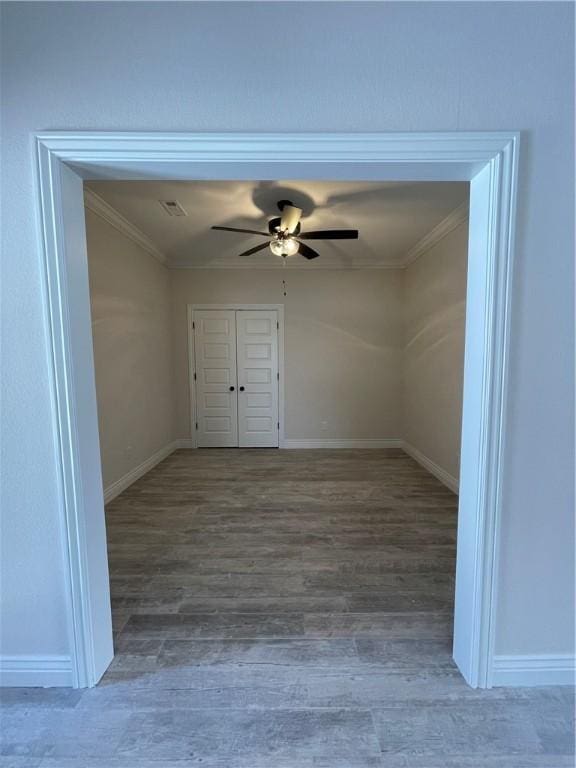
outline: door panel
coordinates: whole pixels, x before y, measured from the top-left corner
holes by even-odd
[[[278,447],[278,345],[277,312],[265,310],[239,310],[236,314],[238,382],[238,434],[240,447]]]
[[[238,443],[238,423],[236,347],[236,311],[220,310],[202,310],[194,312],[194,327],[195,351],[197,443],[198,447],[236,447]]]

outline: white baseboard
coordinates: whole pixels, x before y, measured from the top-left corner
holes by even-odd
[[[176,449],[192,449],[196,448],[193,438],[182,438],[175,441]]]
[[[71,687],[73,683],[73,673],[71,656],[9,656],[0,656],[0,687]]]
[[[346,448],[350,449],[359,448],[403,448],[403,443],[401,439],[284,439],[280,444],[279,448],[292,449],[331,449]],[[196,447],[192,438],[182,438],[174,442],[177,449],[192,449]]]
[[[405,441],[403,441],[402,448],[408,454],[423,467],[432,474],[452,491],[457,495],[459,491],[459,480],[453,476],[413,446]]]
[[[112,500],[171,454],[180,447],[180,441],[175,441],[161,449],[118,480],[113,483],[104,490],[104,500],[105,504]]]
[[[493,664],[492,685],[496,687],[511,687],[561,685],[574,685],[576,681],[576,659],[574,655],[568,654],[559,654],[555,655],[537,655],[533,656],[521,655],[498,655],[494,657]]]
[[[402,448],[402,440],[398,439],[284,439],[282,447],[288,449],[363,449],[370,448],[374,449],[391,448]]]

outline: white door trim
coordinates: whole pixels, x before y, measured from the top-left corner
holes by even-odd
[[[357,180],[472,181],[470,252],[475,263],[468,295],[468,309],[474,304],[474,337],[470,332],[467,318],[467,371],[465,376],[463,433],[471,450],[463,454],[460,493],[454,649],[455,660],[470,686],[488,687],[493,681],[498,548],[501,522],[503,459],[506,419],[512,264],[513,260],[519,140],[518,132],[343,134],[296,134],[47,132],[35,134],[39,218],[42,229],[41,249],[45,271],[45,303],[52,367],[52,405],[60,467],[60,505],[75,686],[95,685],[107,656],[109,641],[97,626],[90,606],[99,602],[104,610],[99,579],[93,580],[93,566],[106,567],[105,545],[89,552],[82,531],[95,522],[85,515],[104,515],[87,495],[99,470],[83,462],[79,444],[98,450],[97,423],[87,427],[80,404],[93,398],[88,382],[94,370],[87,371],[73,341],[70,307],[74,303],[76,331],[79,323],[83,333],[90,325],[89,301],[81,313],[72,300],[85,292],[86,254],[76,253],[78,270],[71,270],[67,242],[70,228],[78,228],[75,209],[60,191],[65,166],[82,179],[276,179],[280,178]]]
[[[225,310],[230,311],[247,310],[265,310],[278,311],[278,340],[279,406],[279,448],[285,448],[285,374],[284,345],[284,304],[252,304],[230,303],[228,304],[187,304],[187,311],[189,391],[190,415],[190,448],[197,448],[196,421],[196,388],[194,382],[195,362],[194,334],[192,325],[195,311],[200,310]]]

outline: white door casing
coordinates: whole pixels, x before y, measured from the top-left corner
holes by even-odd
[[[238,391],[238,434],[240,447],[279,447],[278,386],[278,319],[276,310],[239,310],[236,314],[237,343]]]
[[[228,310],[198,310],[194,315],[194,336],[196,388],[196,430],[198,447],[236,447],[238,443],[237,363],[236,356],[236,327],[235,312]]]
[[[500,533],[510,338],[511,292],[520,134],[516,132],[442,132],[347,134],[183,133],[37,132],[34,137],[46,317],[51,356],[51,402],[57,438],[60,516],[70,631],[71,682],[78,687],[95,685],[109,662],[112,636],[108,607],[104,622],[90,610],[90,605],[103,604],[102,595],[108,590],[99,575],[107,572],[105,537],[92,540],[89,552],[83,531],[93,523],[104,531],[103,499],[94,504],[92,490],[101,473],[97,462],[83,462],[83,446],[87,444],[95,457],[99,449],[97,419],[85,420],[86,402],[95,414],[95,389],[86,376],[85,352],[75,344],[74,322],[81,307],[83,328],[90,329],[89,295],[85,288],[87,268],[85,248],[73,249],[78,268],[70,271],[67,239],[71,230],[83,223],[81,183],[76,183],[72,198],[61,193],[63,165],[78,179],[138,179],[150,177],[177,180],[204,179],[276,179],[281,178],[397,181],[470,181],[489,170],[490,184],[472,184],[476,191],[471,197],[471,251],[486,254],[469,276],[468,295],[476,297],[480,334],[473,340],[483,352],[467,360],[464,387],[464,417],[470,423],[462,431],[478,433],[479,445],[475,465],[461,468],[454,658],[470,686],[491,687],[493,680]],[[284,440],[282,334],[281,322],[280,345],[280,446]],[[481,389],[470,403],[470,377],[481,383]],[[461,546],[460,530],[470,530],[470,547]],[[486,217],[473,211],[486,205]],[[467,347],[470,332],[467,319]]]

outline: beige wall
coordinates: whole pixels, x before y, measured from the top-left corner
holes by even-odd
[[[402,272],[398,270],[176,270],[172,271],[177,429],[177,437],[188,437],[190,432],[187,332],[187,304],[264,303],[285,304],[286,434],[287,439],[368,439],[397,438],[401,437],[402,295]],[[283,296],[283,278],[287,295]]]
[[[103,479],[104,489],[174,440],[170,282],[168,270],[145,251],[91,211],[86,209],[86,222],[95,366]]]
[[[461,418],[462,404],[468,222],[455,229],[404,271],[404,323],[405,343],[403,399],[404,421],[404,440],[456,479],[459,475]]]

